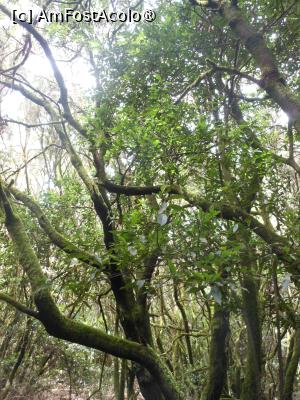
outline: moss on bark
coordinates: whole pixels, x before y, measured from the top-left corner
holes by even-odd
[[[291,348],[291,353],[286,366],[285,377],[284,382],[283,399],[286,400],[293,400],[293,391],[296,375],[300,357],[300,322],[299,320],[297,328],[291,340],[290,346]]]
[[[211,331],[210,353],[209,358],[209,370],[208,381],[202,399],[205,400],[219,400],[226,380],[228,359],[227,356],[227,343],[229,332],[229,314],[224,305],[215,304],[215,308],[213,316]]]

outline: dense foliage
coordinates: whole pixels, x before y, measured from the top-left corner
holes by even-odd
[[[27,2],[0,2],[1,34],[0,88],[1,92],[0,263],[0,399],[28,398],[115,399],[175,400],[192,399],[290,400],[298,398],[300,345],[299,285],[300,261],[299,188],[300,82],[298,74],[300,63],[300,4],[297,0],[229,1],[163,1],[130,3],[126,1],[35,1]],[[98,10],[121,11],[154,9],[156,21],[132,23],[39,22],[34,18],[32,25],[19,19],[12,23],[12,10],[27,11],[38,6],[52,12],[62,12],[71,7],[79,12]]]

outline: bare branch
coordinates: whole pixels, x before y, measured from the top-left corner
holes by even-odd
[[[37,158],[41,155],[43,155],[49,148],[53,147],[62,148],[62,147],[56,144],[51,144],[47,146],[46,145],[45,149],[38,153],[32,157],[25,163],[20,167],[18,168],[7,176],[6,179],[8,179],[12,176],[16,174],[24,168],[32,161]]]
[[[45,123],[31,124],[26,123],[21,121],[14,120],[14,119],[7,118],[4,118],[0,119],[0,126],[2,125],[6,125],[10,123],[21,125],[26,127],[27,128],[34,128],[46,126],[56,125],[60,125],[63,121],[57,121]]]
[[[17,309],[17,310],[21,312],[37,319],[40,317],[39,312],[30,309],[18,302],[14,299],[6,294],[0,292],[0,300],[3,301]]]
[[[199,75],[192,83],[188,85],[180,95],[175,102],[175,104],[177,104],[193,89],[198,86],[201,81],[210,76],[214,73],[214,69],[211,69]]]

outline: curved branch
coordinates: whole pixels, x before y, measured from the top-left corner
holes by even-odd
[[[45,126],[57,125],[57,124],[59,125],[63,123],[63,121],[57,121],[45,123],[30,124],[12,119],[6,119],[8,118],[2,119],[1,117],[0,122],[0,126],[2,125],[6,125],[9,123],[11,123],[21,125],[26,127],[27,128],[33,128]]]
[[[31,197],[20,191],[14,187],[10,187],[8,190],[15,198],[23,203],[32,213],[38,220],[39,224],[51,241],[54,244],[66,253],[79,260],[85,263],[98,269],[103,269],[103,265],[100,260],[96,257],[79,248],[66,238],[53,227],[48,219],[37,202],[34,201]]]
[[[104,242],[107,249],[112,249],[114,242],[113,231],[114,227],[109,206],[102,195],[103,187],[99,188],[98,184],[88,174],[81,160],[73,146],[68,136],[63,123],[59,126],[54,124],[54,128],[58,135],[64,147],[69,155],[71,163],[85,186],[90,196],[94,206],[95,211],[101,222],[103,227],[104,238]],[[123,275],[119,269],[117,264],[112,257],[107,267],[107,271],[109,274],[111,285],[115,296],[118,302],[122,304],[124,309],[128,310],[128,316],[134,298],[133,291],[127,286],[126,290],[123,289],[126,287],[126,281]],[[6,81],[4,84],[8,87],[21,92],[25,97],[34,103],[43,107],[53,121],[58,121],[57,115],[52,106],[48,101],[40,99],[40,98],[22,86],[13,83],[9,84]],[[130,322],[130,330],[134,329]]]
[[[176,100],[175,103],[176,104],[180,103],[181,100],[193,89],[198,86],[200,82],[204,80],[205,78],[209,77],[215,72],[214,68],[211,69],[201,74],[190,84],[186,87]]]
[[[55,337],[102,351],[123,358],[135,361],[147,368],[160,386],[165,398],[169,400],[180,400],[182,398],[170,373],[163,365],[158,356],[151,348],[132,341],[113,336],[105,333],[101,330],[73,320],[64,316],[60,311],[53,299],[50,290],[50,285],[43,273],[37,257],[31,246],[28,236],[21,220],[12,207],[9,201],[2,185],[0,183],[0,201],[5,217],[5,225],[12,240],[17,255],[26,275],[30,283],[35,304],[39,312],[39,318],[42,323],[49,334]]]
[[[224,72],[233,75],[237,75],[250,81],[260,86],[261,86],[261,81],[255,78],[248,74],[238,70],[238,69],[224,66],[220,66],[210,60],[207,60],[207,63],[212,66],[212,70],[215,72]]]
[[[28,159],[26,163],[25,163],[9,174],[6,178],[7,179],[8,179],[14,175],[15,175],[28,165],[29,163],[37,158],[41,155],[45,154],[45,153],[49,148],[54,147],[60,148],[62,147],[56,144],[51,144],[47,146],[46,146],[43,150],[33,156],[29,159]]]
[[[21,26],[28,32],[38,41],[50,63],[53,71],[54,76],[58,85],[60,93],[60,101],[62,105],[64,111],[64,115],[68,122],[80,133],[84,136],[86,135],[86,132],[80,125],[73,117],[69,106],[68,99],[68,94],[66,86],[62,75],[58,67],[54,58],[51,50],[47,42],[39,32],[35,28],[32,24],[16,19],[16,22]],[[0,4],[0,9],[3,13],[9,17],[11,16],[10,11],[4,6]]]
[[[29,316],[33,317],[37,319],[40,319],[40,315],[39,312],[33,310],[28,308],[11,297],[5,294],[0,292],[0,300],[3,301],[17,309],[19,311]]]
[[[59,87],[60,91],[61,100],[62,104],[66,106],[66,110],[68,110],[68,96],[66,87],[61,73],[57,66],[56,62],[49,47],[47,42],[33,26],[27,22],[16,19],[16,22],[31,34],[39,43],[43,49],[51,65],[54,75]],[[0,9],[6,16],[11,17],[11,13],[4,5],[0,4]]]
[[[118,194],[123,194],[127,196],[145,195],[149,195],[153,194],[160,193],[162,190],[161,186],[129,186],[119,185],[111,181],[107,180],[105,180],[102,185],[103,186],[110,192]],[[179,194],[179,192],[175,193],[176,189],[174,189],[174,194]]]
[[[133,195],[146,195],[160,193],[160,192],[179,195],[191,205],[202,209],[202,211],[207,212],[214,211],[216,215],[216,218],[222,218],[226,220],[240,222],[264,240],[268,244],[271,246],[272,251],[276,254],[283,260],[288,263],[290,272],[295,275],[299,275],[299,266],[296,261],[300,259],[300,251],[297,250],[291,247],[287,239],[279,235],[270,228],[263,224],[251,214],[239,207],[237,207],[224,203],[217,203],[211,202],[200,196],[199,195],[190,193],[178,186],[147,186],[143,187],[135,186],[124,186],[115,184],[110,181],[105,181],[104,185],[110,192],[123,194],[128,196]]]

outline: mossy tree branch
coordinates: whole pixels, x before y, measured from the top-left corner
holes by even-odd
[[[241,41],[252,56],[260,70],[262,74],[260,85],[274,102],[280,106],[282,110],[286,112],[290,119],[290,122],[295,125],[296,130],[300,133],[300,102],[288,87],[284,79],[280,73],[274,56],[272,52],[268,47],[261,33],[260,33],[248,23],[241,10],[234,4],[224,1],[193,1],[192,2],[197,5],[207,7],[218,11],[230,28]]]
[[[182,398],[170,373],[167,368],[163,365],[153,349],[135,342],[110,335],[105,333],[99,329],[94,328],[66,317],[62,314],[52,298],[48,281],[44,275],[38,259],[32,248],[27,234],[21,220],[11,205],[9,200],[2,185],[0,185],[0,202],[5,218],[5,225],[14,245],[15,251],[18,258],[30,283],[35,304],[38,310],[39,319],[42,323],[49,334],[55,337],[102,351],[113,355],[119,357],[137,362],[147,368],[159,384],[164,395],[167,400],[179,400]],[[21,311],[22,307],[18,306]]]
[[[112,249],[114,242],[113,234],[112,232],[114,228],[112,220],[111,211],[107,206],[106,202],[101,193],[99,187],[88,174],[81,160],[73,146],[66,132],[63,124],[53,126],[69,156],[73,166],[88,192],[94,205],[94,209],[102,224],[103,228],[105,246],[108,250]],[[110,279],[112,288],[117,301],[121,306],[129,315],[134,307],[134,296],[133,292],[129,287],[125,290],[126,283],[122,274],[118,269],[116,263],[112,262],[108,266],[107,271],[110,275]],[[12,83],[3,82],[4,85],[22,93],[27,99],[36,104],[43,107],[53,121],[58,119],[57,114],[50,103],[30,91],[23,86]],[[134,330],[132,323],[128,322],[131,331]]]
[[[10,193],[18,200],[22,202],[32,213],[37,219],[41,227],[53,244],[54,244],[66,253],[79,260],[85,263],[98,269],[103,269],[103,264],[93,255],[83,250],[76,246],[69,240],[63,235],[55,229],[49,220],[44,213],[39,204],[28,195],[22,192],[15,187],[11,186],[9,189]]]
[[[215,211],[216,217],[231,221],[239,222],[263,239],[266,243],[270,245],[273,252],[279,256],[282,260],[286,262],[290,273],[295,275],[299,275],[299,266],[300,252],[296,249],[292,248],[286,238],[277,234],[273,229],[260,222],[255,216],[238,206],[230,205],[224,202],[212,202],[196,194],[188,192],[184,189],[173,185],[168,187],[158,186],[148,186],[144,187],[138,186],[126,186],[118,185],[109,181],[105,181],[104,186],[110,191],[116,193],[123,194],[127,196],[156,194],[161,192],[178,195],[181,195],[183,199],[191,205],[199,208],[206,212]]]

